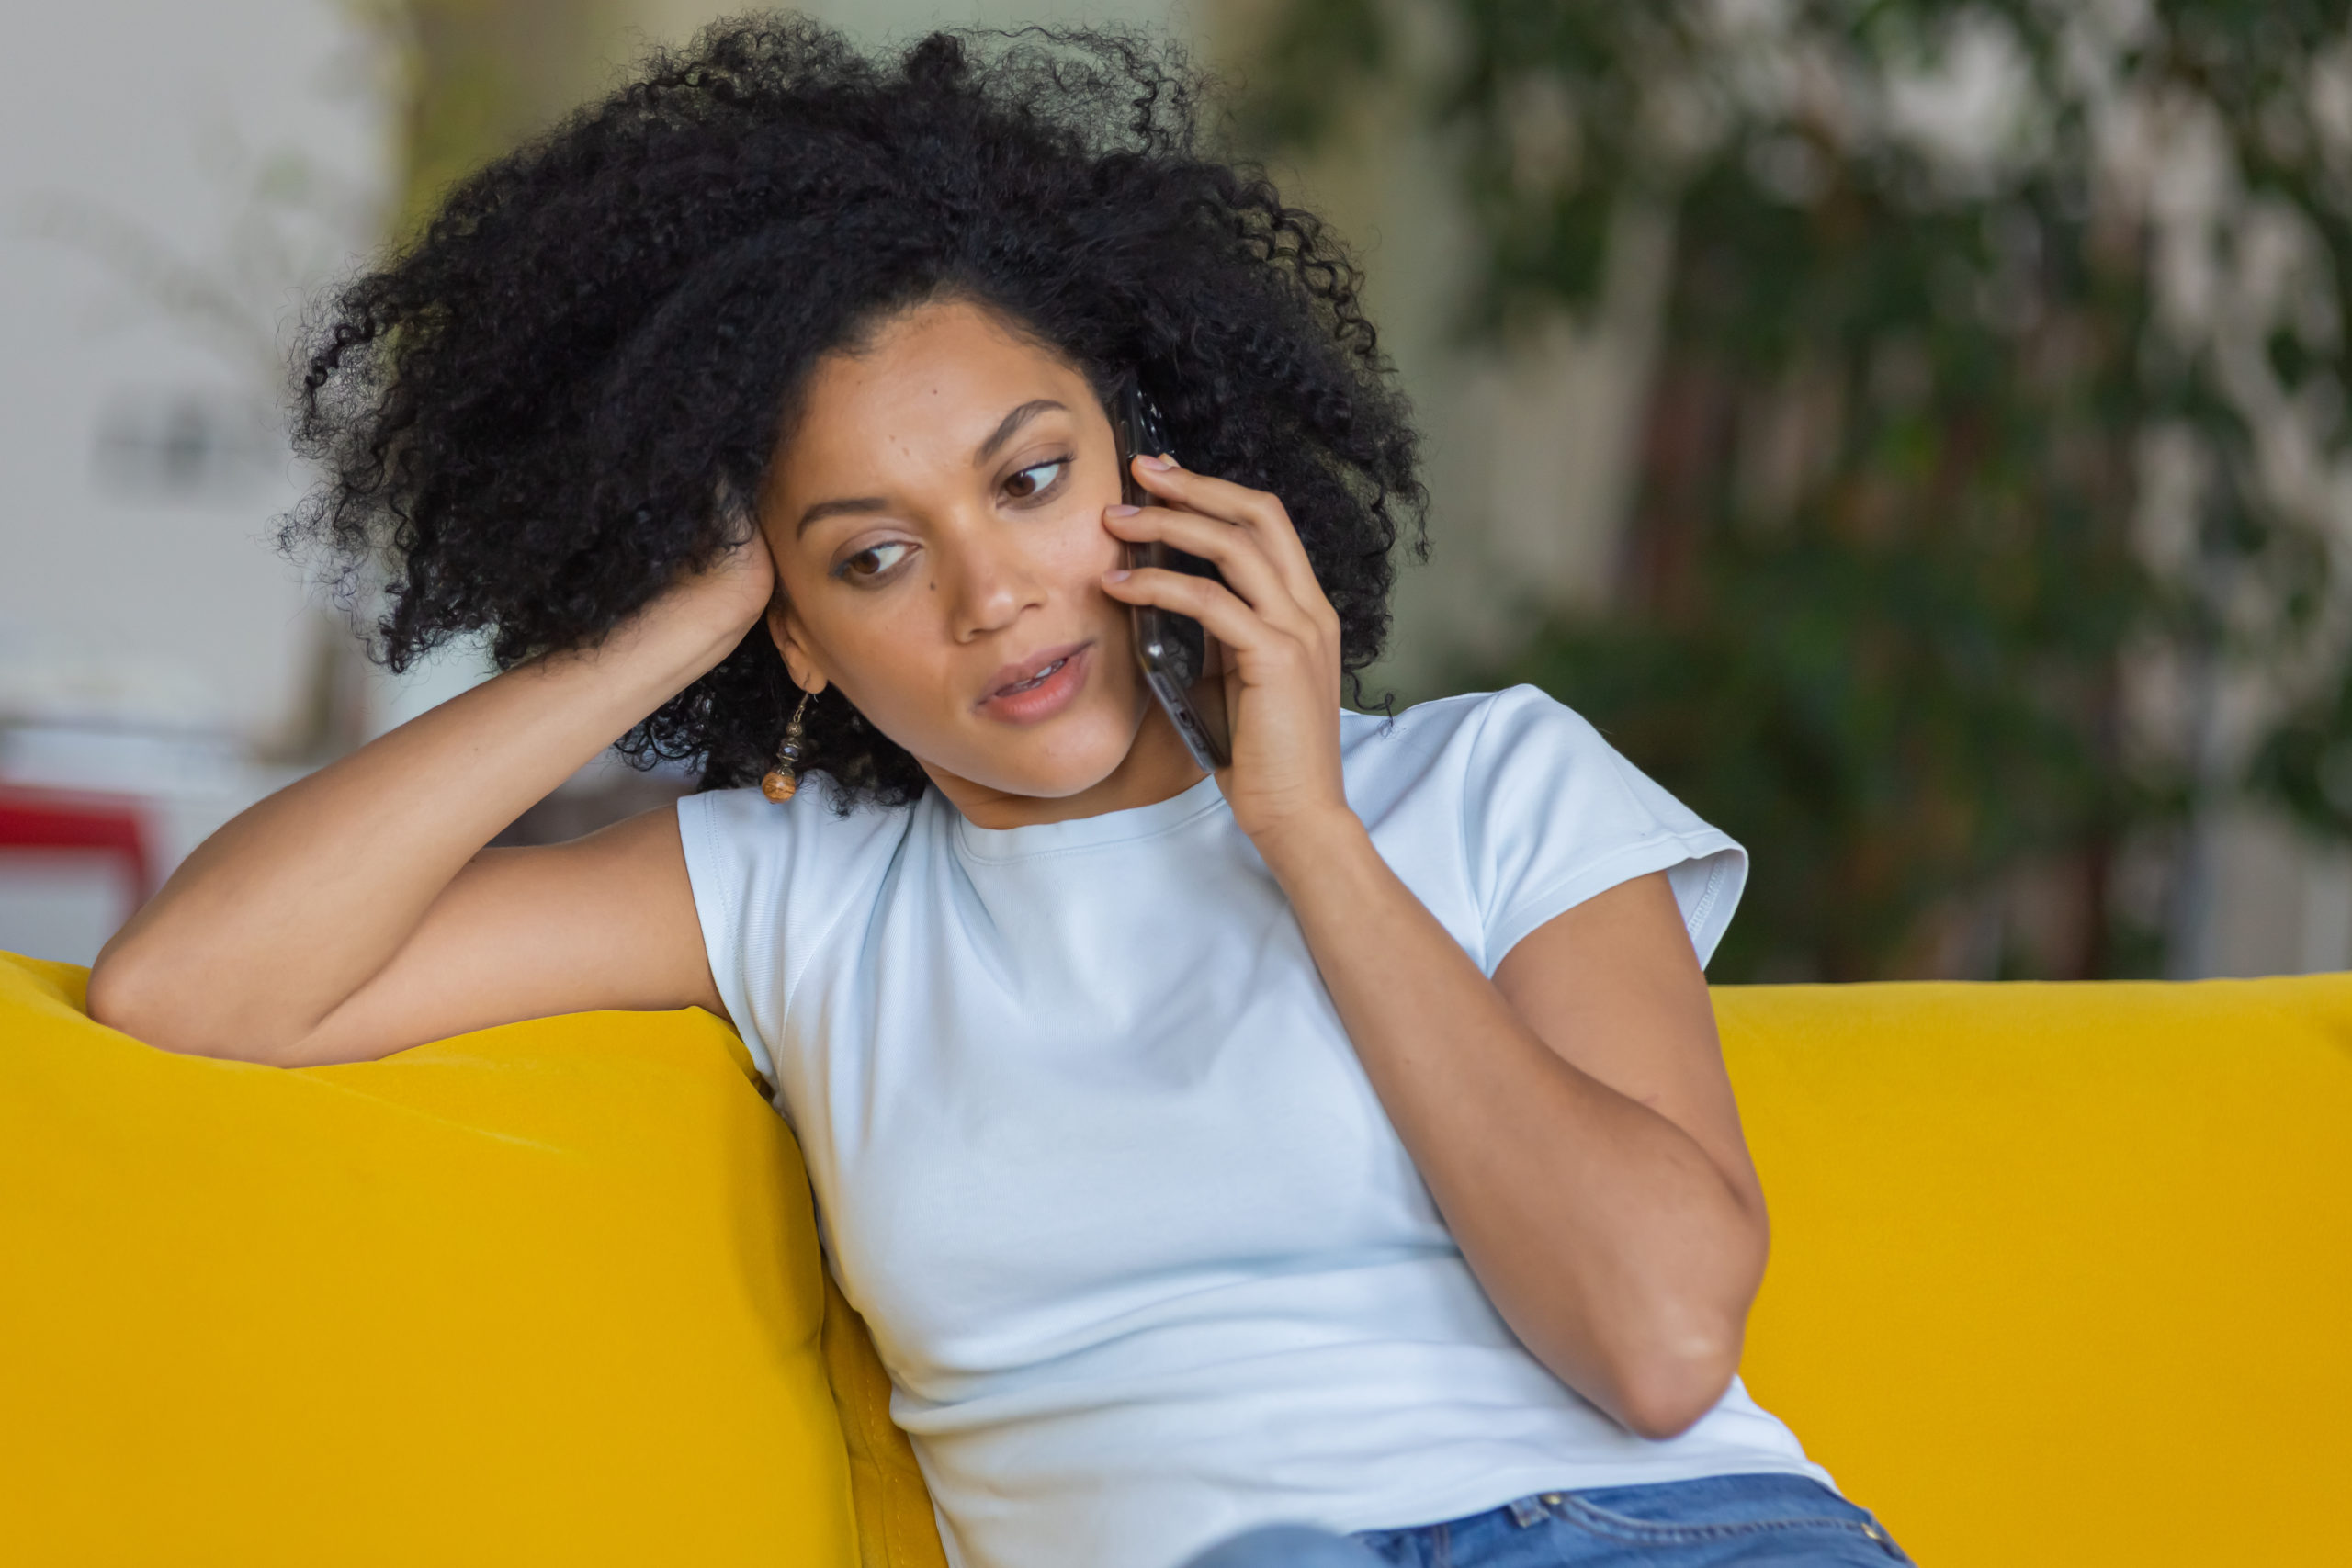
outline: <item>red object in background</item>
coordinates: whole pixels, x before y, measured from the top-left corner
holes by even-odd
[[[146,826],[137,803],[123,797],[101,795],[0,787],[0,849],[40,849],[93,851],[118,856],[130,874],[136,905],[153,893],[153,859]]]

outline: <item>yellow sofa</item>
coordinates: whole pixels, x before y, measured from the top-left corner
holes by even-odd
[[[797,1149],[760,1098],[741,1043],[707,1014],[590,1014],[492,1030],[366,1065],[289,1072],[164,1055],[86,1020],[79,969],[0,957],[0,1562],[32,1564],[756,1563],[804,1568],[933,1568],[943,1561],[925,1497],[862,1326],[822,1276]],[[2196,985],[1774,987],[1718,990],[1725,1045],[1776,1218],[1775,1258],[1753,1322],[1747,1374],[1754,1390],[1926,1565],[2352,1562],[2336,1498],[2352,1450],[2352,976]]]

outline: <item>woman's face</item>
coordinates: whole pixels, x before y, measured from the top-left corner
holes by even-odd
[[[1102,511],[1122,498],[1114,433],[1085,376],[976,304],[942,301],[915,308],[886,322],[861,351],[828,355],[813,369],[799,419],[775,463],[760,512],[784,593],[768,624],[801,685],[831,684],[919,762],[961,810],[989,827],[1156,799],[1194,778],[1170,726],[1156,721],[1132,655],[1129,611],[1102,592],[1101,575],[1120,563],[1121,543],[1103,528]]]

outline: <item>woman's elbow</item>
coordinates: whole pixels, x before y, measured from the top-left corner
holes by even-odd
[[[1611,1414],[1629,1430],[1645,1439],[1662,1440],[1681,1435],[1714,1408],[1725,1393],[1738,1368],[1740,1339],[1736,1333],[1724,1339],[1667,1350],[1652,1350],[1616,1368]]]
[[[153,989],[147,967],[133,952],[125,952],[111,942],[98,955],[92,967],[86,987],[85,1010],[93,1021],[143,1041],[151,1041]]]
[[[1738,1231],[1725,1236],[1713,1255],[1715,1266],[1705,1278],[1663,1282],[1642,1302],[1628,1301],[1606,1338],[1615,1352],[1608,1357],[1613,1414],[1626,1428],[1647,1439],[1666,1439],[1688,1430],[1720,1403],[1736,1377],[1743,1354],[1747,1317],[1761,1280],[1770,1241],[1759,1194],[1750,1193]]]
[[[85,1008],[92,1020],[158,1049],[176,1054],[279,1066],[291,1065],[268,1030],[240,1030],[206,1009],[202,987],[136,946],[107,945],[91,968]]]

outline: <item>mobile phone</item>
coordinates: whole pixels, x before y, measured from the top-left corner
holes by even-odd
[[[1224,699],[1222,650],[1197,620],[1154,606],[1136,605],[1132,609],[1136,653],[1146,681],[1198,765],[1212,773],[1230,764],[1230,746]],[[1135,376],[1128,376],[1117,390],[1113,410],[1125,503],[1141,507],[1158,503],[1134,479],[1131,458],[1139,454],[1173,456],[1159,412]],[[1222,581],[1213,563],[1157,541],[1126,544],[1128,569],[1159,568]]]

